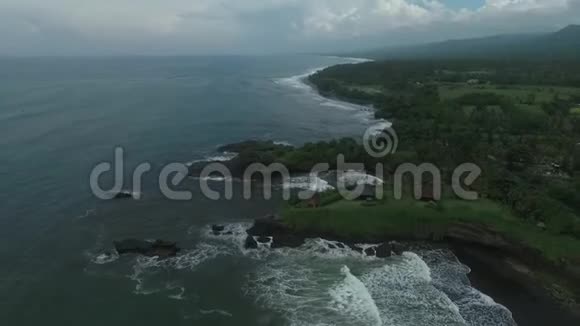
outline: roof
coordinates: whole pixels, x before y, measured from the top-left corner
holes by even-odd
[[[359,197],[359,198],[363,199],[372,198],[377,198],[377,187],[374,185],[370,185],[366,184],[364,187],[363,191]]]

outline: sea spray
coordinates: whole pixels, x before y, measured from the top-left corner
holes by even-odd
[[[366,325],[373,326],[380,326],[383,324],[381,318],[380,313],[372,297],[363,283],[353,275],[348,267],[344,266],[341,271],[345,278],[338,286],[330,290],[330,294],[333,300],[330,307],[338,313],[350,315],[358,321],[362,322]]]

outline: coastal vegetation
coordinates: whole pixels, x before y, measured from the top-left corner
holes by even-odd
[[[252,141],[225,146],[220,150],[239,153],[238,157],[227,163],[234,173],[239,175],[252,163],[281,163],[293,174],[307,174],[318,163],[328,163],[331,170],[337,169],[337,155],[343,155],[346,162],[362,163],[367,174],[376,174],[377,163],[384,167],[384,198],[376,200],[347,200],[334,190],[320,194],[316,204],[294,198],[287,203],[281,213],[283,223],[299,234],[319,234],[351,239],[397,239],[439,241],[459,236],[453,232],[474,227],[465,240],[490,245],[484,237],[498,238],[531,251],[530,257],[540,257],[552,270],[535,269],[534,278],[538,283],[569,289],[563,300],[574,303],[578,301],[568,276],[554,275],[553,270],[575,270],[580,260],[580,97],[580,62],[555,62],[455,60],[451,61],[383,61],[330,67],[309,77],[309,81],[322,95],[374,107],[376,118],[392,121],[399,139],[398,150],[380,159],[369,155],[359,140],[348,138],[305,144],[298,148],[267,142]],[[417,200],[412,193],[413,180],[405,179],[403,199],[394,199],[393,182],[389,177],[404,163],[420,164],[431,163],[439,168],[443,182],[443,194],[440,200]],[[469,188],[479,194],[479,200],[467,201],[457,197],[451,189],[451,176],[455,168],[464,163],[474,163],[482,169],[482,175]],[[517,249],[511,255],[528,257]],[[198,173],[202,167],[193,165],[192,173]],[[498,243],[496,249],[504,250],[505,244]]]
[[[580,173],[579,167],[580,117],[576,112],[580,99],[580,64],[513,62],[463,61],[417,62],[413,61],[386,61],[331,67],[310,77],[310,81],[323,95],[374,106],[377,118],[386,118],[392,122],[400,140],[398,151],[383,158],[369,156],[359,141],[349,138],[307,144],[297,148],[266,142],[247,142],[223,147],[223,151],[238,152],[239,156],[230,163],[235,171],[242,171],[251,163],[282,163],[293,173],[308,173],[317,163],[328,163],[331,169],[337,169],[336,157],[341,153],[347,162],[363,163],[366,171],[372,175],[378,162],[383,165],[388,176],[404,163],[432,163],[439,168],[446,183],[442,200],[434,206],[415,201],[409,191],[403,200],[390,199],[370,205],[346,201],[335,195],[327,195],[321,208],[313,209],[290,204],[283,214],[289,223],[299,228],[319,227],[333,229],[340,233],[370,234],[387,230],[408,231],[417,227],[442,228],[458,221],[486,224],[539,251],[552,261],[577,259],[580,252]],[[449,191],[452,169],[465,162],[476,163],[484,172],[470,188],[478,193],[481,199],[473,202],[462,201]],[[386,192],[392,191],[392,183],[385,179]]]
[[[483,169],[483,175],[473,187],[482,197],[505,208],[523,224],[534,226],[553,235],[578,240],[580,236],[580,175],[575,157],[580,139],[580,119],[575,112],[580,100],[579,63],[456,61],[417,62],[413,61],[386,61],[332,67],[313,76],[309,79],[323,94],[374,106],[377,118],[384,118],[392,121],[400,139],[399,152],[384,158],[385,164],[409,161],[414,163],[429,162],[448,172],[461,163],[474,162]],[[464,217],[469,218],[469,210],[465,210]],[[365,91],[365,87],[372,87],[372,92]],[[442,215],[453,215],[452,211]]]

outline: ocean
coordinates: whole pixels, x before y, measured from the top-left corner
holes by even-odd
[[[202,196],[197,180],[188,179],[180,186],[193,192],[192,201],[169,201],[160,194],[155,172],[168,163],[185,163],[215,158],[218,146],[249,139],[270,140],[294,145],[346,136],[361,137],[366,129],[376,123],[371,109],[323,98],[302,81],[305,76],[323,67],[357,60],[331,57],[299,55],[291,56],[225,57],[0,58],[0,146],[1,150],[0,279],[0,319],[3,325],[297,325],[410,325],[514,325],[510,311],[470,285],[467,276],[470,270],[446,250],[425,249],[384,260],[368,258],[335,246],[324,239],[311,239],[303,248],[249,251],[243,249],[244,229],[254,218],[275,212],[282,200],[276,195],[271,201],[261,198],[243,199],[235,193],[233,200],[213,201]],[[125,149],[125,181],[129,181],[132,168],[147,161],[154,169],[144,180],[141,200],[100,201],[90,192],[89,175],[96,164],[112,161],[116,147]],[[176,240],[184,250],[178,257],[165,260],[144,257],[103,255],[113,250],[113,241],[127,238]],[[228,235],[217,237],[210,232],[210,224],[227,224]]]

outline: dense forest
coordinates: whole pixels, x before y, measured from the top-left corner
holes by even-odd
[[[310,77],[310,81],[324,95],[373,106],[376,110],[376,117],[387,119],[393,123],[401,141],[399,152],[386,158],[384,163],[392,167],[403,162],[430,162],[449,169],[465,162],[473,162],[482,167],[484,172],[476,187],[483,196],[506,205],[520,218],[547,228],[551,232],[580,238],[580,88],[580,62],[465,61],[388,61],[331,67]],[[352,147],[350,154],[366,161],[358,148]],[[315,152],[325,153],[324,143]],[[374,164],[366,158],[369,168]]]

